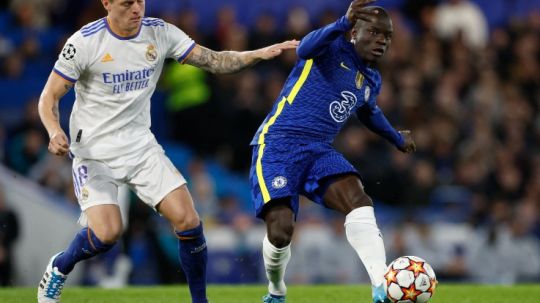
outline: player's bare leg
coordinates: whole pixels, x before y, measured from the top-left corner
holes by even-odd
[[[206,277],[207,249],[202,224],[194,207],[194,203],[186,185],[182,185],[165,196],[165,198],[157,205],[157,209],[173,226],[179,241],[178,245],[181,264],[187,278],[193,303],[204,303],[208,302],[206,295]]]
[[[39,284],[37,298],[39,303],[55,303],[60,302],[61,293],[68,274],[72,271],[75,265],[79,262],[105,252],[112,248],[117,240],[122,235],[122,221],[120,211],[118,206],[113,204],[107,204],[103,205],[96,205],[84,210],[88,220],[88,227],[83,228],[75,237],[68,248],[64,251],[57,254],[52,257]]]
[[[266,273],[269,283],[268,289],[269,293],[263,298],[263,303],[276,303],[285,302],[286,288],[284,281],[285,270],[291,256],[291,252],[290,245],[294,229],[294,213],[289,204],[288,199],[279,199],[268,202],[264,210],[264,219],[267,229],[267,234],[263,241],[263,256]]]
[[[326,191],[324,197],[324,202],[327,206],[340,212],[346,215],[345,226],[347,239],[359,256],[369,274],[373,290],[373,302],[378,303],[389,302],[385,294],[383,287],[384,275],[386,268],[386,257],[383,239],[375,219],[373,205],[372,201],[364,191],[361,182],[357,176],[353,175],[343,175],[335,178]]]

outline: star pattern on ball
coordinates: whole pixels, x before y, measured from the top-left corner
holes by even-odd
[[[413,272],[415,277],[419,277],[417,276],[421,273],[426,273],[426,271],[424,267],[424,262],[420,261],[418,261],[418,262],[410,259],[411,265],[405,269],[412,271]]]
[[[416,302],[417,297],[421,294],[422,294],[422,291],[417,290],[414,284],[413,284],[408,288],[401,287],[404,295],[403,294],[402,300],[409,300],[413,302]]]
[[[398,271],[393,269],[391,269],[386,273],[384,277],[385,277],[387,284],[388,287],[392,282],[397,284],[397,275]]]

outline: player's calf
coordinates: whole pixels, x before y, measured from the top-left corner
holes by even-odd
[[[207,248],[203,230],[202,222],[199,221],[199,225],[194,228],[182,231],[177,231],[176,235],[179,240],[178,245],[179,253],[179,257],[181,261],[181,265],[187,278],[192,300],[193,303],[207,303],[208,301],[206,295],[206,282]]]

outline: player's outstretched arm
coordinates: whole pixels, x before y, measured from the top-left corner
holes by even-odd
[[[401,131],[396,131],[386,118],[378,106],[370,106],[366,104],[357,110],[357,115],[359,119],[367,128],[381,136],[396,146],[396,148],[405,153],[411,153],[415,151],[416,147],[411,135],[411,132],[407,130]]]
[[[214,51],[197,44],[186,60],[185,63],[201,68],[212,73],[220,74],[227,73],[233,73],[241,70],[253,65],[262,60],[269,60],[281,54],[284,50],[295,49],[298,45],[298,41],[294,40],[291,40],[276,44],[263,48],[251,51],[245,51],[241,52],[235,51]]]
[[[40,96],[38,107],[40,117],[43,124],[47,130],[50,140],[48,148],[50,152],[56,155],[63,156],[67,154],[69,150],[68,138],[60,126],[59,107],[58,109],[59,100],[73,87],[73,83],[52,72],[49,77],[45,86]]]

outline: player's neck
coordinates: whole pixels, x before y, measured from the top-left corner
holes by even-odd
[[[107,17],[106,20],[111,31],[115,34],[121,37],[130,37],[135,35],[138,33],[139,29],[138,27],[131,30],[122,29],[119,25],[114,22],[111,18]]]

